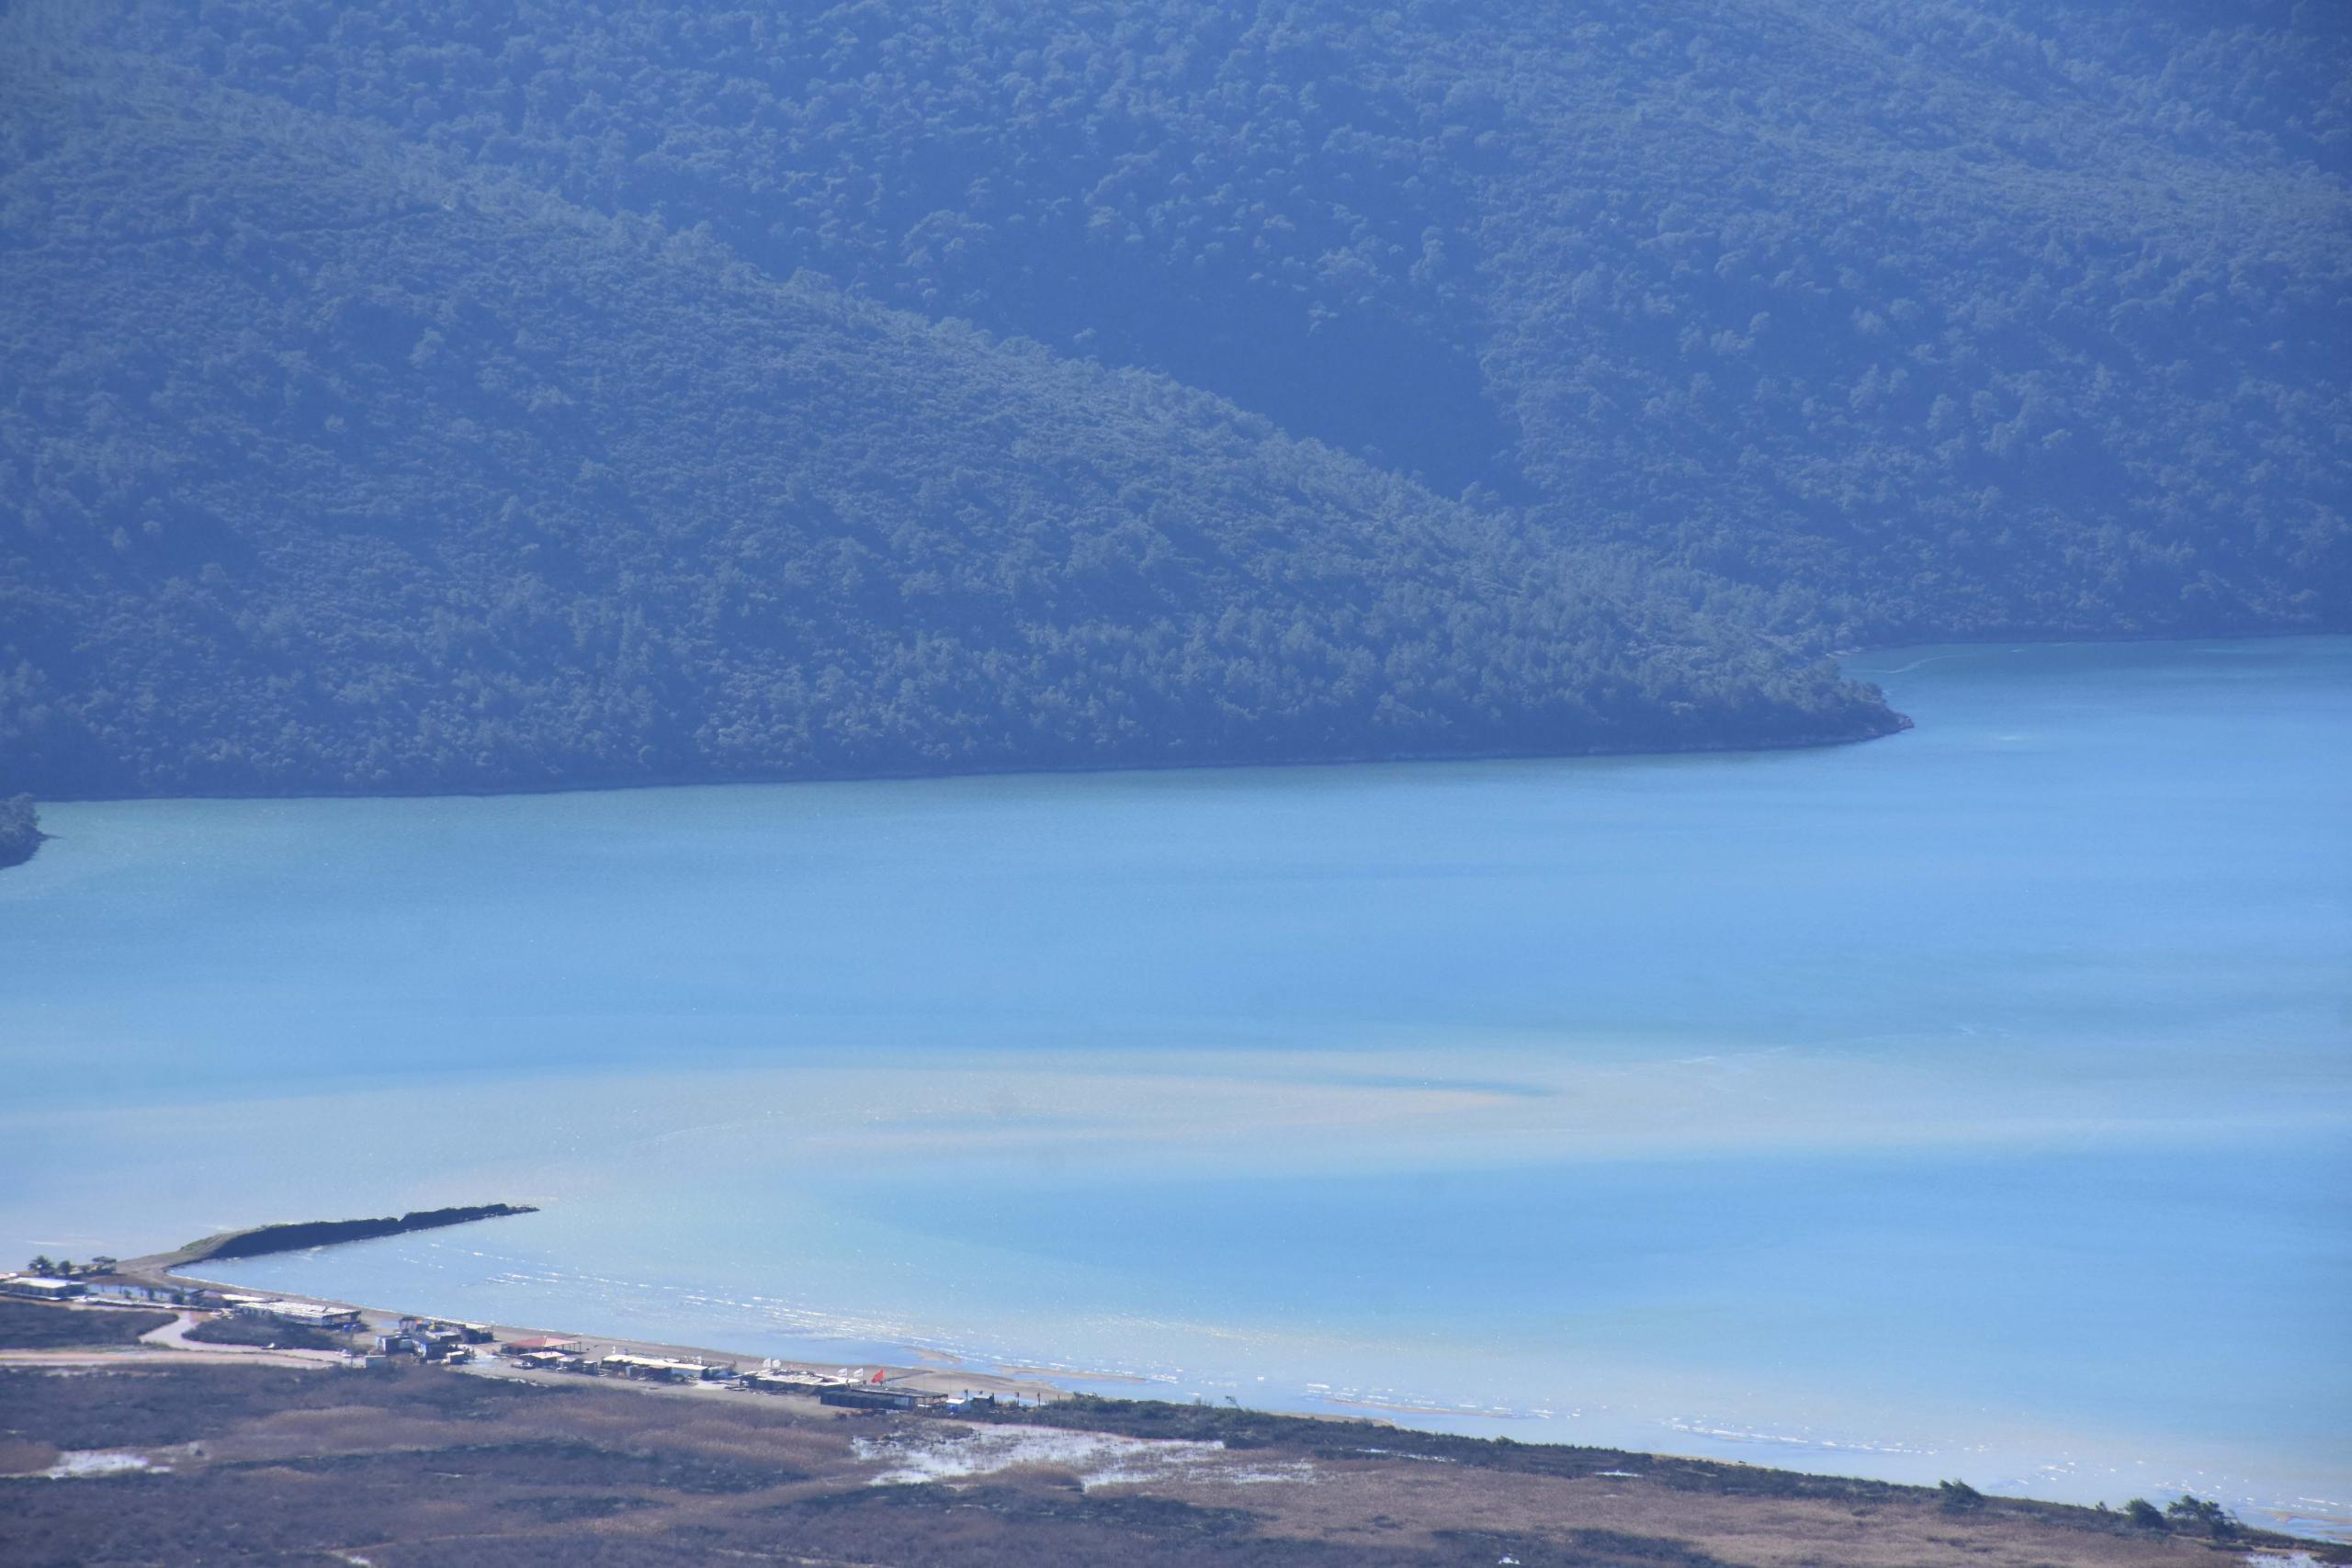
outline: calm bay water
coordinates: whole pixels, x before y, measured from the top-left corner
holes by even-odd
[[[1464,1430],[1657,1448],[2113,1502],[2186,1487],[2320,1529],[2352,1516],[2352,640],[1906,650],[1859,659],[1920,728],[1871,745],[1804,753],[696,789],[474,800],[116,803],[46,807],[55,843],[0,882],[0,1247],[130,1253],[229,1224],[506,1197],[547,1204],[527,1219],[241,1266],[244,1280],[392,1305],[759,1350],[1060,1367],[1079,1382],[1293,1408],[1363,1408]]]

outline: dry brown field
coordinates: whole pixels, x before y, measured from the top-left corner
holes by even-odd
[[[718,1390],[656,1392],[586,1380],[551,1386],[418,1366],[368,1372],[209,1363],[177,1366],[150,1359],[133,1363],[0,1369],[0,1562],[25,1568],[93,1564],[649,1564],[711,1562],[819,1564],[1340,1565],[1519,1564],[1523,1568],[1872,1568],[1960,1562],[2002,1568],[2243,1564],[2256,1543],[2138,1531],[2086,1509],[1995,1501],[1955,1514],[1923,1490],[1645,1456],[1435,1438],[1370,1426],[1089,1401],[999,1423],[840,1415],[805,1400]]]

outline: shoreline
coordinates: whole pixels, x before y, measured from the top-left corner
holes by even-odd
[[[548,1387],[619,1385],[638,1392],[703,1400],[749,1392],[741,1379],[765,1372],[913,1397],[908,1412],[932,1421],[977,1418],[982,1405],[1017,1412],[1008,1418],[1067,1431],[1103,1429],[1080,1415],[1112,1405],[1162,1412],[1175,1420],[1257,1420],[1382,1433],[1384,1442],[1490,1446],[1566,1454],[1605,1451],[1590,1444],[1518,1438],[1501,1431],[1487,1437],[1412,1423],[1412,1416],[1460,1416],[1449,1407],[1373,1399],[1335,1399],[1329,1411],[1180,1403],[1148,1396],[1145,1378],[1058,1371],[1026,1363],[986,1371],[918,1347],[899,1347],[916,1364],[869,1359],[862,1364],[766,1355],[714,1346],[584,1333],[538,1325],[467,1322],[489,1337],[472,1360],[441,1369],[467,1376]],[[1758,1475],[1926,1493],[1924,1484],[1829,1469],[1799,1469],[1719,1455],[1645,1448],[1622,1451],[1652,1461],[1755,1471]],[[119,1262],[114,1277],[163,1289],[254,1298],[257,1288],[186,1272],[204,1260],[184,1249]],[[2326,1547],[2344,1555],[2320,1560],[2352,1566],[2352,1535],[2323,1519],[2302,1520],[2267,1509],[2244,1524],[2247,1536],[2301,1550]],[[170,1342],[175,1351],[230,1355],[257,1364],[349,1365],[355,1349],[261,1353],[249,1348],[196,1344],[179,1337],[202,1314],[181,1307]],[[399,1309],[296,1292],[270,1292],[269,1298],[358,1314],[357,1341],[428,1319]],[[731,1369],[724,1381],[682,1382],[595,1371],[605,1357],[629,1357]],[[586,1366],[557,1371],[508,1359],[508,1344],[550,1340],[571,1346]],[[1985,1495],[2004,1506],[2093,1514],[2091,1505],[2000,1494]],[[805,1409],[821,1391],[815,1382],[790,1389],[794,1406]],[[1060,1377],[1091,1384],[1134,1384],[1132,1394],[1065,1385]],[[119,1350],[82,1364],[123,1359]]]
[[[1055,1414],[1117,1404],[1166,1412],[1171,1416],[1254,1419],[1381,1433],[1398,1442],[1493,1445],[1541,1453],[1621,1451],[1646,1461],[1755,1472],[1758,1475],[1933,1495],[1926,1482],[1836,1467],[1837,1452],[1811,1455],[1823,1463],[1792,1465],[1784,1450],[1770,1459],[1747,1459],[1715,1450],[1514,1437],[1512,1415],[1381,1398],[1326,1397],[1322,1410],[1285,1404],[1222,1406],[1156,1396],[1147,1377],[1010,1362],[989,1371],[915,1345],[894,1347],[904,1359],[847,1361],[775,1355],[711,1345],[576,1331],[543,1325],[467,1321],[495,1337],[470,1364],[446,1369],[461,1375],[548,1387],[620,1387],[639,1393],[701,1400],[741,1392],[733,1381],[684,1384],[637,1377],[522,1369],[503,1359],[500,1347],[517,1338],[571,1342],[590,1363],[615,1355],[729,1366],[744,1375],[765,1371],[829,1378],[918,1397],[923,1407],[912,1413],[928,1422],[976,1419],[958,1397],[1034,1414],[1008,1417],[1055,1429],[1097,1430],[1091,1424],[1064,1425]],[[356,1311],[365,1325],[360,1337],[426,1316],[373,1304],[199,1277],[167,1265],[174,1253],[119,1263],[116,1272],[169,1288],[272,1298]],[[2300,1564],[2283,1561],[2275,1568],[2352,1567],[2352,1527],[2324,1515],[2303,1516],[2278,1507],[2241,1503],[2245,1536],[2294,1551],[2327,1549],[2343,1554]],[[2109,1504],[1989,1491],[1984,1495],[2004,1506],[2094,1514]],[[1430,1425],[1415,1416],[1476,1417],[1470,1425]],[[806,1411],[818,1389],[797,1389],[793,1406]],[[345,1358],[343,1351],[316,1351],[313,1364],[330,1365]],[[183,1349],[220,1351],[224,1347],[189,1344]]]
[[[1554,1488],[1524,1520],[1534,1530],[1614,1506],[1648,1524],[1713,1529],[1727,1543],[1754,1544],[1758,1529],[1813,1562],[1832,1540],[1854,1543],[1857,1528],[1920,1531],[1919,1545],[1961,1546],[1959,1532],[2032,1533],[2038,1550],[1999,1561],[2096,1564],[2225,1562],[2352,1568],[2352,1543],[2249,1523],[2213,1532],[2185,1519],[2146,1525],[2104,1508],[1984,1493],[1952,1481],[1937,1487],[1658,1452],[1422,1431],[1361,1416],[1324,1416],[1081,1394],[837,1408],[810,1398],[757,1398],[729,1383],[593,1377],[502,1366],[396,1364],[362,1375],[347,1353],[187,1341],[185,1333],[204,1313],[175,1307],[167,1324],[123,1343],[52,1349],[0,1348],[0,1377],[48,1374],[68,1391],[109,1370],[209,1377],[228,1366],[250,1369],[257,1411],[329,1406],[339,1413],[440,1387],[471,1410],[456,1380],[478,1379],[522,1396],[528,1386],[577,1392],[608,1434],[631,1392],[679,1400],[626,1427],[650,1434],[728,1432],[715,1445],[731,1458],[778,1431],[839,1434],[833,1502],[924,1487],[939,1495],[919,1508],[1002,1510],[1012,1488],[1041,1488],[1046,1497],[1086,1498],[1106,1486],[1147,1507],[1198,1508],[1218,1486],[1236,1501],[1300,1508],[1303,1529],[1331,1530],[1329,1488],[1387,1486],[1385,1500],[1443,1498],[1444,1489]],[[0,1485],[185,1471],[199,1476],[215,1457],[184,1443],[132,1438],[106,1449],[51,1449],[47,1470],[0,1472]],[[888,1369],[887,1391],[913,1394],[931,1385],[1007,1383],[1022,1397],[1050,1392],[1017,1380]],[[311,1457],[272,1436],[266,1451],[274,1467],[349,1466],[362,1450],[350,1437],[329,1440]],[[28,1304],[34,1313],[154,1315],[159,1308],[132,1302]],[[777,1486],[779,1498],[806,1500],[813,1476],[790,1468],[745,1486]],[[707,1348],[583,1339],[584,1348],[718,1356]],[[478,1417],[463,1417],[451,1453],[480,1464]],[[333,1393],[295,1394],[319,1372],[339,1372]],[[1631,1541],[1641,1563],[1657,1556],[1649,1535],[1595,1539]],[[213,1287],[176,1272],[141,1271],[181,1289]],[[614,1462],[641,1466],[645,1450],[631,1438]],[[417,1439],[402,1432],[383,1445],[387,1455],[406,1454]],[[1130,1518],[1116,1500],[1103,1503],[1106,1521]],[[673,1495],[684,1506],[705,1493],[691,1485]],[[545,1430],[545,1416],[534,1419],[526,1441]],[[1341,1535],[1361,1529],[1341,1513]],[[1469,1499],[1472,1520],[1488,1505]],[[1090,1506],[1055,1501],[1057,1512]]]
[[[1541,748],[1481,750],[1394,751],[1218,760],[1013,765],[936,771],[883,771],[835,773],[754,773],[723,776],[685,775],[621,781],[402,789],[288,789],[260,793],[176,789],[164,793],[41,794],[40,799],[51,806],[104,805],[152,801],[290,801],[496,799],[700,788],[933,783],[969,779],[1047,778],[1458,763],[1756,755],[1822,750],[1892,738],[1917,728],[1910,716],[1890,707],[1893,724],[1849,732],[1803,735],[1776,740],[1730,739],[1678,746],[1625,745],[1565,749]]]
[[[553,1339],[578,1344],[584,1358],[620,1355],[843,1377],[854,1371],[867,1374],[862,1382],[895,1392],[943,1396],[968,1393],[1033,1400],[1043,1404],[1071,1397],[1073,1392],[1025,1372],[995,1373],[965,1368],[961,1364],[913,1366],[868,1362],[864,1365],[773,1357],[721,1348],[580,1333],[544,1325],[485,1323],[469,1325],[488,1331],[492,1340],[481,1348],[494,1359],[501,1348],[519,1340]],[[154,1289],[214,1293],[232,1298],[259,1295],[252,1287],[182,1271],[213,1255],[187,1256],[192,1247],[119,1262],[114,1277]],[[364,1334],[378,1334],[428,1316],[394,1308],[278,1291],[270,1299],[356,1313]],[[517,1368],[477,1364],[462,1369],[475,1375],[575,1382],[580,1373],[529,1371]],[[622,1379],[635,1388],[661,1389],[664,1384]]]
[[[1051,1359],[1007,1359],[890,1339],[886,1336],[852,1346],[866,1358],[857,1366],[826,1356],[827,1345],[805,1341],[776,1353],[529,1323],[460,1319],[455,1313],[422,1313],[277,1286],[212,1279],[201,1267],[213,1257],[237,1262],[396,1235],[368,1229],[400,1222],[362,1220],[264,1224],[220,1233],[175,1248],[114,1263],[112,1277],[166,1291],[204,1292],[249,1300],[266,1297],[355,1313],[366,1334],[397,1333],[405,1321],[465,1322],[489,1336],[469,1374],[564,1384],[610,1380],[582,1379],[580,1371],[528,1371],[495,1358],[514,1340],[548,1339],[574,1343],[591,1366],[609,1356],[731,1367],[744,1375],[763,1370],[840,1384],[853,1382],[929,1401],[977,1395],[1046,1405],[1103,1398],[1137,1400],[1170,1409],[1192,1408],[1151,1393],[1154,1378],[1057,1364]],[[1736,1438],[1732,1450],[1716,1442],[1684,1447],[1672,1433],[1611,1432],[1588,1439],[1514,1437],[1528,1412],[1460,1405],[1390,1395],[1326,1393],[1306,1403],[1282,1400],[1236,1410],[1312,1422],[1371,1424],[1387,1429],[1572,1450],[1597,1442],[1700,1463],[1757,1464],[1778,1471],[1899,1486],[1924,1483],[1916,1467],[1850,1469],[1867,1444],[1824,1443],[1800,1459],[1769,1438],[1676,1427],[1693,1436]],[[2276,1499],[2239,1494],[2233,1501],[2263,1527],[2301,1539],[2352,1548],[2352,1526],[2322,1514],[2306,1520]],[[538,1212],[534,1205],[501,1203],[447,1207],[402,1216],[423,1229]],[[284,1237],[284,1244],[226,1257],[222,1244],[256,1236]],[[2086,1494],[2068,1503],[2018,1492],[2017,1500],[2087,1508],[2097,1500]],[[368,1288],[379,1296],[405,1292],[407,1281],[395,1279]],[[1770,1443],[1780,1463],[1737,1457]],[[634,1387],[662,1389],[628,1371],[619,1374]],[[668,1392],[719,1392],[732,1382]],[[661,1333],[694,1326],[657,1324]],[[792,1392],[815,1395],[814,1384]]]
[[[1250,759],[1048,764],[824,773],[758,772],[726,776],[684,775],[594,782],[512,784],[499,786],[376,789],[295,788],[263,792],[186,790],[104,793],[35,793],[43,804],[65,806],[159,801],[248,801],[492,799],[711,787],[938,782],[961,779],[1039,778],[1427,764],[1754,755],[1827,750],[1894,738],[1917,728],[1911,716],[1889,705],[1892,724],[1851,732],[1663,746],[1644,745],[1424,751],[1393,751]],[[2128,647],[2154,644],[2352,637],[2352,628],[2302,626],[2235,631],[2124,633],[2094,637],[2068,631],[1978,634],[1875,642],[1840,648],[1822,657],[1837,665],[1860,656],[1912,648]],[[1868,676],[1848,677],[1875,686]]]

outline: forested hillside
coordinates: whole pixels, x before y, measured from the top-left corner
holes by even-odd
[[[7,489],[6,761],[12,777],[44,793],[537,787],[571,783],[1738,743],[1862,737],[1895,723],[1874,694],[1760,644],[1695,580],[1676,596],[1609,553],[1537,548],[1505,518],[1478,514],[1165,378],[1096,367],[762,275],[706,238],[593,215],[516,186],[463,178],[368,131],[107,62],[86,81],[53,76],[12,101],[0,215],[10,365],[29,367],[0,427]]]
[[[1836,643],[1954,636],[2127,636],[2345,627],[2352,612],[2352,29],[2326,5],[2128,6],[2101,0],[1594,0],[1567,10],[1492,1],[1370,11],[1335,2],[722,9],[657,0],[406,0],[347,10],[308,0],[41,0],[6,16],[0,390],[0,771],[43,791],[446,787],[995,767],[1773,742],[1873,733],[1892,717],[1817,662]]]
[[[1511,73],[1528,148],[1490,195],[1490,373],[1521,434],[1521,468],[1544,494],[1677,558],[1755,581],[1798,581],[1814,592],[1808,611],[1845,638],[1906,640],[1953,635],[2149,635],[2345,624],[2352,601],[2352,28],[2338,6],[1815,2],[1597,8],[1617,16],[1563,47],[1536,18],[1516,19],[1501,58],[1545,62]]]

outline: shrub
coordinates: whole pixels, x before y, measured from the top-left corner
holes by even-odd
[[[2231,1540],[2239,1533],[2242,1525],[2220,1503],[2184,1494],[2166,1507],[2165,1514],[2169,1520],[2204,1529],[2217,1540]]]
[[[1964,1512],[1983,1508],[1985,1500],[1983,1495],[1965,1482],[1954,1479],[1939,1482],[1939,1505],[1944,1512]]]

